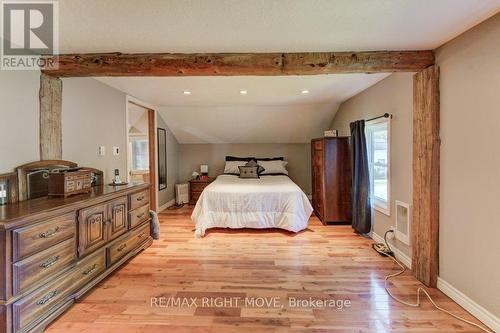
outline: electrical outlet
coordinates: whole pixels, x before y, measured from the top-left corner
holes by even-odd
[[[98,155],[101,156],[105,156],[105,146],[99,146],[98,151]]]
[[[118,156],[120,154],[120,150],[119,147],[115,146],[113,148],[113,155]]]

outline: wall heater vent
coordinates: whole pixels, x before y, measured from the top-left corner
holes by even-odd
[[[181,184],[176,184],[175,187],[175,192],[176,204],[181,205],[189,202],[189,187],[187,183],[183,183]]]
[[[410,246],[410,233],[411,229],[410,222],[410,216],[411,214],[410,209],[410,205],[406,203],[396,200],[396,228],[395,235],[398,240]]]

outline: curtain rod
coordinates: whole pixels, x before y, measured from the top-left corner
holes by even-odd
[[[369,119],[365,120],[365,122],[375,120],[381,118],[392,118],[392,114],[386,113],[383,114],[383,115]]]

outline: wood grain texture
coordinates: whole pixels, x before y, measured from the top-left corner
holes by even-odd
[[[40,88],[39,92],[40,106],[40,160],[60,160],[62,157],[62,127],[61,123],[62,111],[62,80],[56,77],[49,76],[42,73],[40,76]]]
[[[193,208],[187,206],[178,210],[168,210],[160,214],[161,238],[140,255],[131,260],[78,302],[47,329],[47,333],[120,332],[201,332],[205,333],[264,332],[478,332],[475,328],[461,322],[433,308],[426,299],[420,308],[410,308],[394,301],[383,291],[384,276],[399,270],[392,261],[377,254],[371,249],[371,240],[354,234],[350,226],[323,226],[316,217],[311,217],[309,229],[297,234],[276,230],[212,230],[202,239],[195,238],[190,215]],[[216,307],[178,307],[160,308],[151,306],[151,297],[278,297],[285,302],[289,297],[349,299],[353,306],[341,310],[317,308],[293,308],[285,304],[284,308],[234,306]],[[391,289],[395,294],[412,301],[417,286],[421,285],[409,272],[391,282]],[[441,306],[469,319],[475,319],[437,289],[428,290]]]
[[[17,202],[19,197],[18,190],[18,182],[17,175],[15,172],[11,172],[13,173],[0,174],[0,183],[5,183],[7,186],[6,191],[7,189],[7,202],[12,203],[13,203]]]
[[[411,72],[419,71],[434,64],[434,53],[431,49],[422,51],[380,51],[358,52],[326,52],[304,53],[206,53],[184,54],[163,53],[137,54],[108,53],[104,54],[74,54],[62,55],[54,57],[58,67],[54,69],[47,67],[42,68],[43,74],[60,77],[119,76],[214,76],[249,75],[274,76],[279,75],[305,75],[347,73]]]
[[[349,137],[316,138],[311,141],[311,152],[312,190],[313,196],[312,204],[315,212],[322,222],[326,224],[330,222],[337,223],[350,223],[352,218],[351,198],[352,176],[350,160]]]
[[[439,213],[440,139],[439,86],[439,70],[438,66],[432,66],[414,75],[413,84],[413,196],[412,239],[412,266],[414,275],[427,286],[435,287],[437,283],[439,257],[438,253],[439,235]]]

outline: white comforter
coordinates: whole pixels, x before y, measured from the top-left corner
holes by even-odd
[[[221,175],[204,189],[196,205],[191,217],[196,224],[196,236],[204,236],[206,229],[219,227],[224,228],[279,228],[295,232],[301,231],[307,227],[309,218],[313,209],[307,197],[301,189],[287,176],[263,176],[259,179],[242,179],[237,176],[227,175]]]

